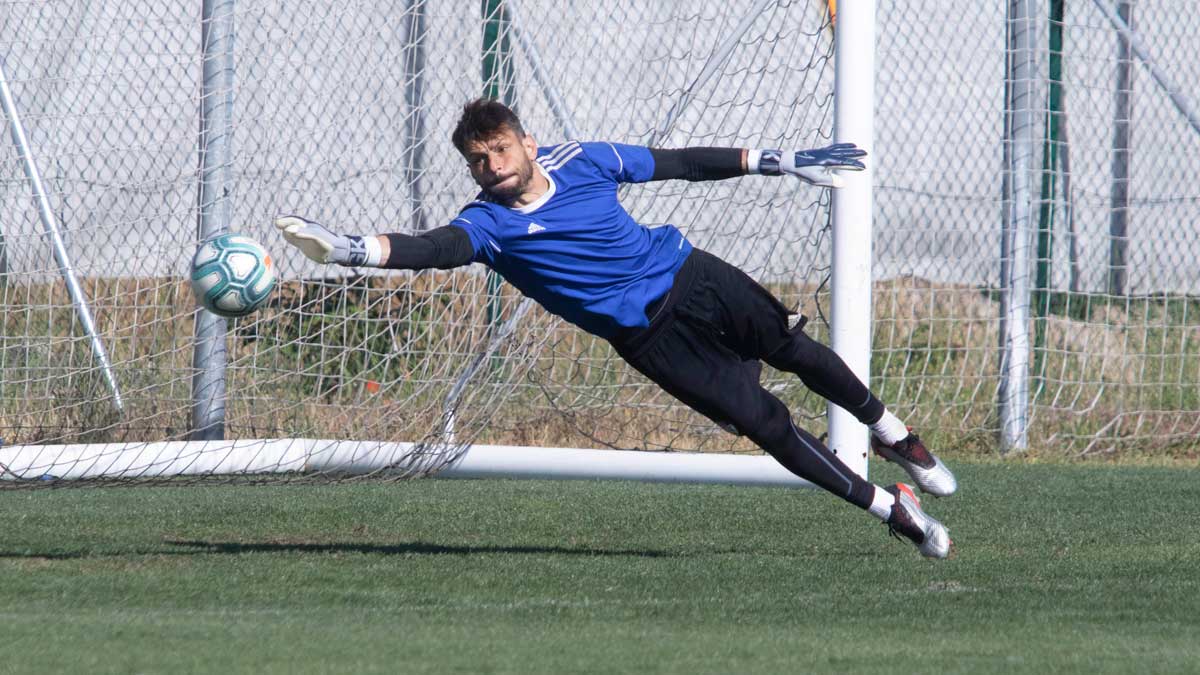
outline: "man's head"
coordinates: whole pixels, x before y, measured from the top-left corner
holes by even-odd
[[[467,161],[470,175],[484,191],[503,201],[512,200],[528,190],[533,179],[537,147],[533,137],[525,132],[517,115],[502,103],[487,99],[478,99],[466,105],[451,138],[454,145]]]

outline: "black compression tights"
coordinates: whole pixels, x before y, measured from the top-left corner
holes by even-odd
[[[757,387],[756,403],[743,409],[751,414],[736,427],[790,471],[862,508],[869,507],[874,494],[874,487],[848,469],[832,450],[808,432],[795,426],[789,410],[781,401],[761,387]],[[792,340],[768,356],[764,360],[775,368],[798,375],[807,387],[828,400],[850,412],[865,425],[879,421],[885,407],[862,383],[835,352],[796,330]]]
[[[874,495],[874,486],[853,472],[821,441],[803,429],[796,427],[786,406],[777,398],[764,389],[759,388],[759,406],[749,406],[758,409],[754,421],[745,425],[735,422],[737,429],[766,451],[789,471],[864,509],[869,506]]]
[[[861,422],[868,425],[877,422],[884,414],[884,406],[867,388],[832,349],[810,338],[802,332],[796,330],[791,341],[763,359],[776,369],[796,374],[810,390],[851,413]]]

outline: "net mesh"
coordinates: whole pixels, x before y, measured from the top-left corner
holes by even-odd
[[[995,403],[999,380],[1001,242],[1006,68],[1013,33],[1023,31],[1033,57],[1032,193],[1024,197],[1034,216],[1028,246],[1030,336],[1029,445],[1083,456],[1127,451],[1194,457],[1200,425],[1200,402],[1195,385],[1200,375],[1200,275],[1192,262],[1200,251],[1200,192],[1196,187],[1200,130],[1187,122],[1200,99],[1195,78],[1200,45],[1190,38],[1185,4],[1171,1],[1136,2],[1024,3],[1030,20],[1009,26],[1005,4],[945,3],[934,12],[903,3],[880,6],[877,93],[876,277],[873,385],[915,426],[940,429],[949,443],[994,447],[998,422]],[[1146,59],[1132,55],[1109,15],[1134,6],[1128,16]],[[1150,75],[1153,68],[1169,75],[1162,83]]]
[[[289,250],[269,225],[276,214],[297,213],[349,233],[413,232],[447,223],[475,190],[448,139],[462,104],[486,91],[509,101],[542,145],[578,137],[671,147],[695,145],[802,148],[828,143],[832,128],[833,31],[826,2],[745,0],[694,4],[628,0],[569,10],[550,0],[462,2],[237,2],[229,198],[232,229],[259,239],[274,253],[282,283],[269,308],[229,324],[226,429],[228,438],[316,438],[394,441],[470,443],[756,452],[694,414],[623,365],[606,345],[532,307],[500,341],[501,328],[524,305],[511,287],[494,285],[483,269],[384,273],[317,266]],[[124,405],[119,411],[33,200],[25,166],[12,143],[0,148],[0,307],[0,436],[6,445],[92,443],[101,457],[107,444],[185,439],[192,428],[194,304],[184,274],[198,239],[199,110],[203,100],[200,4],[157,0],[0,2],[6,25],[0,56],[71,265],[86,298]],[[1071,3],[1059,21],[1052,3],[1030,3],[1036,120],[1033,193],[1025,196],[1038,216],[1030,275],[1044,277],[1033,294],[1030,444],[1089,454],[1133,449],[1194,454],[1200,425],[1200,301],[1197,134],[1184,113],[1195,92],[1200,51],[1179,0],[1139,1],[1131,20],[1147,58],[1127,55],[1102,3]],[[957,0],[932,7],[882,2],[878,16],[873,387],[890,407],[943,446],[996,446],[1006,70],[1011,29],[1004,7]],[[636,220],[680,227],[692,242],[741,267],[806,316],[814,338],[827,340],[828,195],[794,181],[748,177],[712,183],[665,182],[625,187],[621,200]],[[824,404],[793,377],[766,370],[763,384],[791,406],[800,424],[822,431]],[[1131,128],[1126,178],[1116,181],[1114,135],[1126,110],[1118,93],[1128,96]],[[1061,98],[1050,105],[1054,61],[1062,67]]]

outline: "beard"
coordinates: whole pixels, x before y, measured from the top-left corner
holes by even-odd
[[[518,197],[529,189],[532,182],[534,168],[532,161],[526,161],[523,165],[517,168],[515,172],[504,180],[498,182],[504,185],[493,184],[483,190],[493,197],[501,201],[510,201]]]

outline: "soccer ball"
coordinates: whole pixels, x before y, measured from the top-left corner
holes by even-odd
[[[254,240],[243,235],[224,234],[202,242],[192,259],[190,281],[193,292],[198,302],[209,311],[224,317],[241,317],[252,313],[266,302],[275,285],[276,279],[271,259],[265,249]]]

